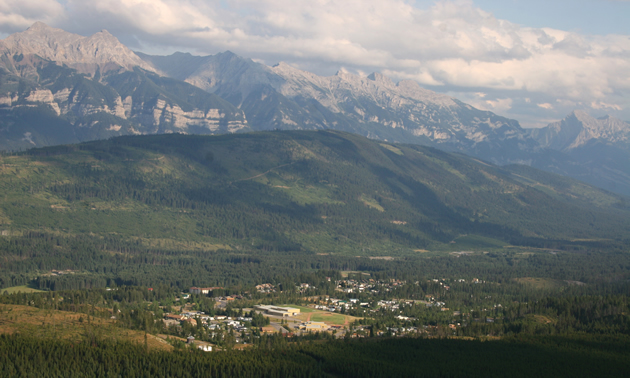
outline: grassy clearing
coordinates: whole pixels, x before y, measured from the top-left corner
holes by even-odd
[[[353,240],[343,236],[336,235],[326,232],[318,232],[316,233],[295,233],[290,235],[291,239],[302,244],[306,248],[321,254],[326,254],[342,256],[362,257],[379,256],[414,256],[418,254],[408,247],[402,247],[387,240],[370,240],[365,242]]]
[[[518,278],[514,279],[515,281],[523,284],[530,285],[538,289],[555,289],[567,286],[567,283],[563,281],[549,278],[521,277],[523,278]]]
[[[19,293],[17,292],[27,293],[42,292],[44,291],[40,290],[24,285],[22,286],[17,286],[1,289],[0,288],[0,292],[4,293],[5,291],[9,293],[10,294]]]
[[[363,202],[365,206],[378,210],[380,212],[384,212],[385,210],[376,200],[365,195],[362,195],[359,200]]]
[[[122,329],[116,326],[114,320],[91,317],[88,325],[86,314],[46,309],[40,309],[28,306],[14,305],[0,305],[0,332],[9,334],[18,333],[26,335],[74,340],[80,339],[89,334],[95,335],[100,338],[134,342],[144,344],[144,332]],[[156,336],[147,334],[147,342],[149,349],[171,350],[174,348],[164,340]]]
[[[327,324],[340,325],[344,325],[347,319],[349,323],[353,321],[347,318],[353,318],[348,316],[344,315],[327,312],[320,312],[312,314],[310,320],[317,322],[324,322]]]
[[[388,144],[381,143],[380,146],[398,155],[403,156],[404,154],[400,149]]]
[[[331,204],[344,205],[344,202],[331,198],[331,187],[327,185],[304,185],[301,180],[295,178],[297,177],[287,175],[281,176],[274,174],[270,174],[269,177],[262,177],[256,181],[270,186],[276,190],[290,197],[291,200],[301,205],[312,204]]]
[[[440,250],[446,252],[452,252],[469,250],[474,251],[493,251],[503,249],[507,244],[505,241],[477,235],[462,235],[457,237],[449,244],[437,244],[431,245],[431,249]]]
[[[369,277],[371,276],[371,273],[362,272],[358,271],[341,271],[340,273],[342,278],[347,278],[349,274],[360,274],[364,276]]]
[[[533,317],[536,322],[544,324],[554,324],[557,322],[547,316],[540,315],[534,314]]]
[[[154,239],[140,238],[139,239],[144,246],[158,248],[167,248],[182,251],[216,251],[221,249],[224,250],[231,250],[231,246],[224,244],[215,244],[201,241],[197,242],[158,238]]]

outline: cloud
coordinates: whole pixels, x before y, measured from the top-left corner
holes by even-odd
[[[622,108],[618,105],[614,104],[610,104],[599,101],[600,102],[593,101],[591,104],[591,108],[598,110],[603,110],[601,109],[608,110],[622,110]]]
[[[2,0],[0,3],[0,32],[11,33],[22,31],[30,26],[37,21],[49,23],[54,23],[64,18],[65,11],[63,5],[56,1],[52,0]]]
[[[9,0],[0,3],[0,31],[14,31],[19,27],[23,29],[37,19],[80,34],[89,34],[105,28],[135,49],[153,52],[183,50],[206,55],[227,50],[271,64],[282,61],[322,74],[332,74],[342,66],[353,72],[380,71],[396,79],[412,79],[435,90],[492,94],[477,103],[508,116],[515,116],[526,111],[550,111],[535,104],[552,104],[559,100],[587,106],[597,110],[630,111],[630,37],[623,35],[594,36],[547,28],[534,28],[518,25],[499,19],[468,1],[438,1],[428,8],[419,8],[413,1],[399,0],[230,0],[102,0],[98,1]],[[555,104],[558,112],[572,109]]]
[[[553,105],[552,105],[549,103],[541,103],[536,105],[538,106],[538,107],[549,110],[553,109]]]
[[[484,107],[488,110],[490,110],[494,112],[503,112],[507,111],[512,108],[513,100],[509,98],[503,98],[505,99],[487,100],[485,102],[486,106]]]

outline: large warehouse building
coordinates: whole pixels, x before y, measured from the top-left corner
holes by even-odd
[[[296,308],[284,307],[273,306],[265,305],[257,305],[253,307],[257,310],[262,311],[269,315],[272,315],[285,317],[298,315],[300,314],[300,310]]]

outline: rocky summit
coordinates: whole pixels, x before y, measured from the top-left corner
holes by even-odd
[[[102,73],[114,70],[132,70],[135,66],[150,71],[155,69],[141,59],[115,37],[105,30],[88,37],[70,33],[60,29],[50,27],[41,22],[37,22],[24,32],[13,34],[0,42],[0,51],[3,57],[1,66],[10,72],[23,76],[27,73],[36,75],[36,63],[41,59],[55,62],[75,69],[79,72],[94,75],[98,70]]]
[[[564,151],[570,151],[578,148],[583,147],[592,141],[598,140],[605,143],[627,145],[630,137],[630,123],[608,116],[597,119],[587,114],[586,112],[577,110],[571,113],[564,119],[560,121],[552,123],[546,127],[532,130],[531,134],[542,146]]]
[[[0,111],[2,115],[0,122],[0,148],[10,150],[106,138],[118,135],[164,133],[173,132],[207,134],[232,132],[249,129],[243,112],[216,96],[187,83],[158,75],[153,67],[145,62],[108,32],[104,31],[85,37],[37,23],[26,31],[12,35],[0,42]]]

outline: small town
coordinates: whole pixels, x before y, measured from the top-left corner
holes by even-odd
[[[278,300],[285,293],[272,283],[255,284],[255,292],[216,296],[212,294],[223,291],[223,287],[191,287],[176,299],[179,306],[171,306],[171,312],[164,312],[162,321],[167,334],[175,335],[205,351],[220,350],[226,348],[242,348],[255,343],[262,337],[272,337],[297,338],[301,337],[354,338],[386,336],[390,337],[444,335],[455,335],[459,329],[472,322],[494,322],[494,316],[474,317],[469,313],[448,307],[441,294],[451,291],[450,285],[474,285],[484,283],[477,279],[431,279],[424,282],[415,281],[411,283],[396,279],[349,278],[336,280],[326,277],[324,282],[329,283],[338,297],[318,294],[317,287],[310,283],[296,283],[294,293],[300,296],[299,304],[265,304]],[[403,290],[419,291],[421,286],[430,288],[435,292],[412,299],[402,299],[393,297]],[[484,308],[483,313],[494,313],[502,304],[494,304],[489,310]],[[195,300],[204,302],[211,307],[200,310],[201,306]]]

